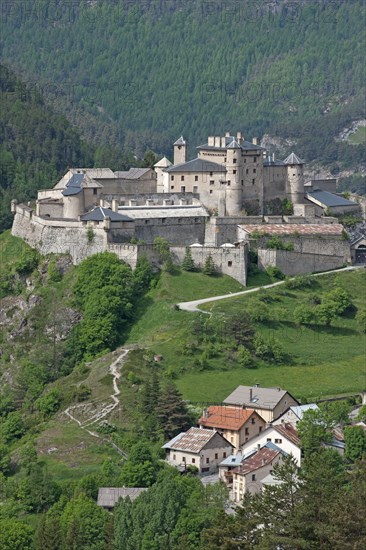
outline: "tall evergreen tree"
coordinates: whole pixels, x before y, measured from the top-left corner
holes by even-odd
[[[186,249],[185,256],[183,260],[182,265],[183,270],[193,272],[191,271],[195,271],[195,265],[193,260],[191,251],[189,247],[186,247]]]
[[[160,428],[165,438],[171,438],[178,434],[179,432],[184,431],[190,427],[191,422],[185,402],[184,402],[180,393],[173,382],[168,382],[161,392],[157,409],[158,413],[157,414]]]

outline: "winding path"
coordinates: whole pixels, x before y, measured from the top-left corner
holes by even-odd
[[[199,312],[207,314],[211,312],[200,309],[198,306],[208,303],[225,299],[236,297],[255,292],[257,292],[262,289],[266,289],[275,287],[281,285],[285,283],[285,281],[280,281],[278,282],[261,286],[238,292],[224,295],[201,299],[187,302],[182,302],[177,304],[180,310],[191,312]],[[363,264],[360,266],[350,266],[330,271],[312,274],[313,277],[320,276],[330,274],[338,272],[349,271],[364,268]]]
[[[119,395],[120,391],[118,387],[118,381],[120,377],[120,370],[129,351],[129,348],[125,348],[121,354],[117,358],[109,367],[109,371],[113,378],[113,388],[114,392],[110,396],[113,402],[113,403],[106,405],[99,411],[84,422],[82,422],[72,414],[77,409],[85,409],[85,407],[88,403],[70,406],[64,412],[71,420],[76,422],[79,426],[92,436],[97,438],[104,442],[108,442],[110,444],[123,456],[127,459],[127,454],[112,442],[104,438],[97,433],[87,428],[88,427],[103,419],[109,415],[120,403]]]

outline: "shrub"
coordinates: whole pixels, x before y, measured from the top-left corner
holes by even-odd
[[[315,287],[317,283],[313,276],[312,277],[310,274],[300,275],[299,275],[292,278],[286,280],[285,283],[286,288],[291,289],[310,288]]]
[[[331,306],[335,309],[337,315],[340,315],[345,312],[347,308],[349,308],[352,304],[350,297],[347,291],[339,287],[338,287],[325,294],[323,300],[323,304],[327,304]]]
[[[243,346],[239,346],[238,351],[237,357],[239,365],[244,368],[251,368],[255,366],[255,363],[253,358],[249,350]]]
[[[277,236],[273,236],[267,241],[266,246],[267,249],[279,250],[292,251],[294,250],[294,246],[292,242],[285,243],[284,241]]]
[[[312,308],[308,307],[305,305],[299,305],[298,307],[294,309],[293,315],[294,319],[297,324],[310,324],[314,319],[314,312]]]
[[[281,280],[285,279],[285,275],[284,274],[278,267],[274,266],[270,266],[266,268],[266,272],[269,277]]]
[[[35,270],[39,263],[40,259],[40,255],[36,250],[32,249],[25,249],[19,259],[14,266],[15,271],[20,275],[26,275],[31,273]]]
[[[265,321],[269,319],[269,310],[267,306],[263,303],[260,301],[254,301],[254,299],[249,307],[248,306],[247,312],[252,322],[261,322]]]
[[[49,282],[54,283],[60,282],[62,279],[62,274],[57,267],[56,262],[55,260],[51,260],[48,267],[47,272],[47,277]]]
[[[95,234],[94,230],[92,226],[88,224],[86,231],[86,234],[88,243],[90,243],[94,240]]]

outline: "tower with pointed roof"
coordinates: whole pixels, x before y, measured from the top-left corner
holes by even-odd
[[[237,140],[235,138],[227,145],[226,166],[226,215],[231,216],[238,215],[242,209],[242,188],[241,183],[243,166],[242,161],[241,148]]]
[[[174,165],[186,163],[188,159],[188,145],[185,139],[184,139],[182,135],[174,144]]]
[[[304,204],[304,177],[303,170],[304,162],[293,152],[283,161],[286,166],[287,176],[287,195],[289,199],[294,204]]]
[[[170,167],[172,164],[165,156],[154,165],[154,170],[157,177],[156,181],[157,185],[157,192],[160,193],[169,192],[169,176],[165,172],[166,169]]]

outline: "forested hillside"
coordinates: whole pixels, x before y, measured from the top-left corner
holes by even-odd
[[[91,137],[106,142],[114,141],[141,156],[149,148],[167,153],[173,140],[183,133],[189,140],[192,148],[205,140],[208,134],[220,134],[228,129],[243,129],[249,137],[268,133],[297,141],[297,149],[307,162],[316,159],[337,169],[347,167],[355,170],[362,157],[362,146],[333,140],[342,128],[363,115],[363,74],[365,45],[363,37],[363,0],[305,1],[218,2],[167,0],[146,1],[117,0],[79,1],[60,3],[53,0],[36,0],[31,7],[25,2],[7,2],[3,7],[1,57],[28,78],[37,80],[50,100]]]

